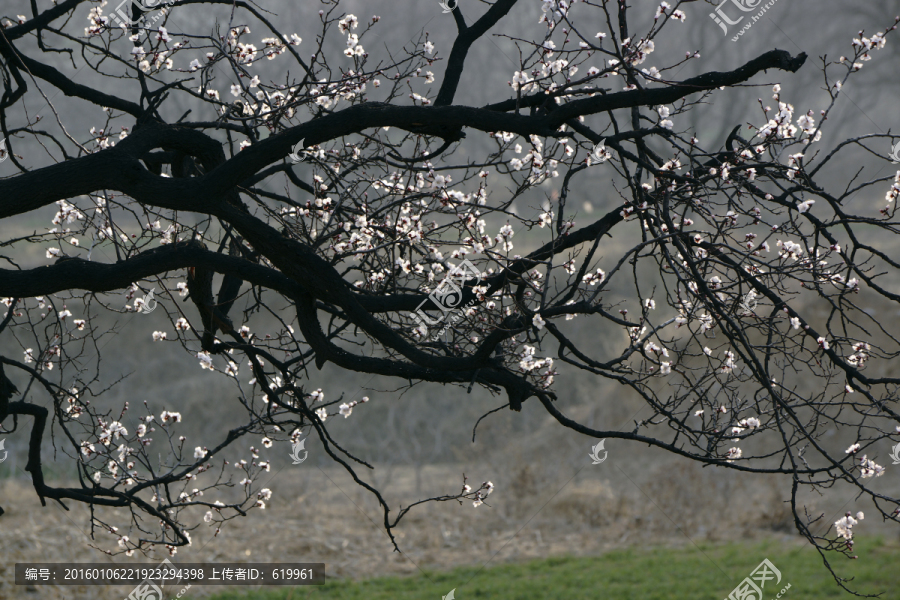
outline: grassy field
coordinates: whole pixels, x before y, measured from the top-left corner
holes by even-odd
[[[300,587],[245,593],[226,593],[213,596],[214,600],[301,600],[307,598],[326,598],[338,600],[362,600],[440,598],[455,589],[455,597],[461,600],[480,598],[501,598],[505,600],[535,600],[556,598],[595,600],[599,598],[622,600],[721,600],[766,557],[782,572],[779,586],[770,581],[764,589],[763,600],[772,598],[789,583],[791,587],[781,597],[790,600],[821,600],[831,598],[852,597],[836,585],[816,552],[810,547],[789,547],[774,540],[755,544],[700,545],[678,549],[632,550],[612,552],[598,557],[576,558],[564,557],[484,568],[462,568],[447,572],[426,572],[415,577],[386,577],[355,582],[337,581],[321,586]],[[851,561],[837,555],[830,560],[841,576],[855,578],[848,586],[861,594],[887,593],[883,598],[893,598],[900,587],[900,571],[896,567],[900,544],[880,538],[859,538],[856,548],[860,559]]]

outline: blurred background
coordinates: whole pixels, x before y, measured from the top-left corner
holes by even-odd
[[[327,399],[371,399],[346,418],[332,417],[330,433],[346,448],[376,468],[358,470],[396,510],[421,498],[457,493],[465,476],[473,487],[489,479],[497,487],[484,507],[452,502],[418,506],[405,518],[397,536],[403,554],[392,551],[376,500],[329,460],[313,437],[307,441],[308,460],[292,466],[288,442],[260,452],[273,465],[263,485],[274,492],[266,508],[227,524],[218,535],[202,527],[192,534],[194,545],[178,551],[175,561],[326,562],[330,577],[357,578],[565,555],[596,556],[606,551],[632,547],[691,547],[695,543],[771,540],[802,548],[789,508],[790,479],[702,467],[657,449],[619,440],[606,440],[607,460],[595,466],[587,455],[598,441],[560,427],[533,398],[517,413],[502,409],[481,421],[472,440],[477,419],[507,402],[478,388],[419,384],[399,394],[397,381],[339,370],[330,365],[310,373],[309,389],[321,388]],[[713,3],[684,3],[687,21],[668,25],[646,65],[698,50],[703,57],[665,74],[676,81],[710,70],[728,71],[773,48],[810,55],[797,75],[774,71],[754,77],[754,85],[727,90],[676,121],[676,129],[692,131],[707,147],[719,147],[736,124],[764,124],[758,98],[771,105],[772,84],[781,83],[783,100],[795,106],[795,115],[827,108],[820,64],[851,52],[852,38],[889,26],[900,9],[897,1],[781,0],[735,43],[709,18]],[[245,416],[228,379],[204,369],[176,343],[153,343],[152,331],[174,331],[165,313],[115,315],[99,311],[93,317],[100,330],[117,329],[99,342],[99,386],[110,388],[99,401],[110,407],[148,402],[156,415],[164,409],[181,411],[188,445],[210,445]],[[86,507],[41,506],[24,471],[28,423],[5,437],[8,457],[0,466],[0,557],[0,597],[21,597],[12,582],[15,561],[107,561],[93,546],[110,547],[108,534],[93,541]],[[843,91],[824,131],[822,151],[851,136],[894,131],[900,124],[900,47],[894,35]],[[470,51],[455,103],[477,106],[513,97],[508,82],[519,67],[515,38],[538,39],[545,32],[539,0],[524,0]],[[343,10],[365,20],[376,14],[383,19],[362,41],[374,62],[427,32],[442,58],[448,55],[456,30],[451,16],[442,13],[437,0],[343,0]],[[555,386],[563,413],[591,427],[629,431],[652,412],[626,387],[560,366]],[[11,126],[20,126],[24,111],[42,115],[45,130],[59,132],[61,122],[78,141],[90,140],[89,128],[104,126],[101,109],[63,95],[39,79],[59,118],[33,93],[6,116]],[[311,48],[319,28],[315,0],[264,0],[259,2],[285,34],[297,33],[305,40],[299,49]],[[570,197],[577,224],[586,224],[621,201],[599,171],[576,179]],[[135,82],[100,78],[76,54],[74,68],[65,55],[40,52],[31,41],[18,48],[87,84],[135,101],[140,93]],[[230,7],[195,6],[173,9],[165,25],[171,34],[228,30]],[[846,152],[841,167],[819,176],[821,185],[843,189],[860,168],[864,179],[888,175],[897,167],[866,152]],[[837,486],[824,495],[803,498],[811,514],[823,514],[819,535],[847,510],[865,510],[851,490]],[[569,333],[597,355],[619,351],[626,342],[623,332],[579,327],[576,319]],[[48,231],[56,205],[2,222],[3,240]],[[44,449],[45,474],[52,485],[72,481],[71,460],[48,445]],[[518,214],[536,216],[561,183],[554,178],[515,202]],[[36,588],[26,597],[122,597],[127,589]],[[24,269],[50,263],[41,244],[18,244],[2,251]],[[13,149],[30,169],[50,164],[49,150],[21,138]],[[872,485],[887,494],[900,494],[900,466],[891,466],[886,446],[878,460],[889,472]],[[485,154],[492,141],[472,131],[456,151],[458,160]],[[548,241],[547,229],[520,230],[513,241],[522,255]],[[28,335],[5,332],[0,338],[0,353],[20,360]],[[635,1],[630,29],[639,33],[648,28],[656,3]],[[898,530],[871,520],[856,526],[858,535],[884,535],[896,552]],[[896,322],[900,312],[875,298],[860,297],[860,304],[887,322]],[[724,597],[746,573],[739,567],[720,575],[711,597]],[[612,258],[629,246],[625,228],[603,244],[602,255]],[[31,15],[28,1],[5,0],[2,16]],[[79,35],[93,3],[79,7],[66,29]],[[856,439],[852,431],[827,434],[828,447],[847,447]],[[253,330],[260,334],[280,329],[276,319],[257,314]],[[487,7],[482,2],[459,0],[469,23]],[[177,99],[164,105],[164,115],[173,122],[188,108]],[[880,206],[882,192],[861,194],[852,201]],[[876,240],[885,252],[897,254],[900,238]],[[278,80],[278,61],[259,65],[259,72]],[[26,399],[41,404],[49,403],[42,391],[31,386]],[[606,23],[577,22],[585,32],[607,31]],[[224,99],[232,76],[223,70],[217,86]],[[344,46],[342,35],[327,39],[336,57]],[[15,175],[13,163],[0,163],[0,178]],[[9,368],[6,373],[24,390],[22,375]],[[433,68],[439,86],[444,65],[439,59]],[[101,247],[93,260],[115,260]],[[629,290],[612,288],[609,293],[630,299]],[[124,304],[124,294],[107,294],[106,299]],[[900,294],[900,280],[882,284]],[[64,386],[68,373],[50,372]],[[66,306],[79,319],[84,306]],[[198,597],[214,589],[193,589]]]

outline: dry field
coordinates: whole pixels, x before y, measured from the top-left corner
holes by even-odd
[[[175,562],[324,562],[330,578],[362,578],[388,574],[413,574],[419,569],[441,570],[460,565],[477,565],[561,555],[594,555],[625,546],[683,546],[702,541],[750,540],[775,536],[785,543],[801,545],[805,542],[792,532],[789,514],[780,500],[785,488],[772,479],[740,479],[731,474],[673,461],[652,466],[651,457],[630,457],[628,465],[614,455],[600,466],[568,455],[548,475],[525,463],[503,470],[494,478],[497,488],[486,507],[448,503],[426,505],[408,514],[396,536],[403,553],[392,552],[374,501],[341,471],[305,465],[274,470],[265,484],[275,492],[267,508],[227,524],[217,538],[202,527],[193,534],[193,547],[177,551]],[[15,587],[13,564],[25,561],[147,563],[146,557],[107,557],[92,547],[86,509],[75,505],[69,513],[52,503],[41,509],[26,481],[9,479],[0,483],[0,497],[6,513],[0,522],[0,545],[4,559],[0,569],[0,598],[105,599],[125,598],[131,587]],[[461,468],[427,467],[420,473],[418,485],[429,495],[450,492],[461,483]],[[386,498],[395,506],[418,498],[414,470],[394,467],[389,475]],[[836,493],[812,504],[832,523],[853,495]],[[116,545],[112,536],[99,532],[94,543],[106,549]],[[872,533],[880,530],[877,523],[864,522],[858,533]],[[222,588],[193,588],[190,592],[198,597]]]

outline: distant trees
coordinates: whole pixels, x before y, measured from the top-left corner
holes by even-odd
[[[10,219],[56,203],[58,211],[49,230],[22,236],[4,235],[0,293],[5,302],[3,366],[22,392],[49,399],[46,405],[13,394],[3,425],[9,430],[31,416],[28,470],[39,498],[127,509],[133,517],[117,526],[94,516],[124,551],[183,546],[202,515],[212,527],[266,502],[271,492],[253,482],[269,466],[255,449],[245,456],[231,446],[240,438],[265,448],[274,441],[316,435],[330,456],[352,473],[363,462],[329,435],[328,420],[355,410],[316,385],[316,370],[329,361],[344,369],[395,377],[401,386],[420,382],[480,386],[504,394],[512,411],[533,400],[565,427],[593,437],[637,440],[719,468],[791,475],[795,525],[817,548],[852,555],[852,522],[838,522],[836,534],[815,535],[797,497],[802,487],[825,488],[843,480],[874,501],[884,519],[896,520],[897,500],[869,487],[884,469],[867,457],[900,432],[897,383],[883,368],[898,352],[898,328],[859,309],[862,295],[894,304],[898,263],[886,249],[894,241],[900,172],[867,178],[848,172],[846,188],[826,191],[817,181],[848,149],[863,146],[885,159],[890,136],[870,135],[831,141],[823,128],[843,84],[884,45],[894,26],[853,41],[847,56],[822,66],[829,105],[796,110],[778,88],[723,141],[702,140],[679,128],[679,117],[715,101],[718,89],[752,84],[762,72],[794,73],[807,59],[774,49],[728,71],[670,80],[673,67],[702,60],[696,51],[662,58],[652,53],[663,32],[705,13],[681,2],[645,8],[545,0],[533,40],[515,38],[522,66],[496,77],[509,80],[509,93],[482,107],[465,105],[467,53],[515,10],[534,11],[530,3],[497,0],[486,9],[462,2],[451,13],[459,33],[451,48],[438,48],[426,35],[380,59],[370,55],[366,37],[401,14],[363,19],[343,12],[338,1],[322,0],[315,39],[304,39],[251,3],[212,0],[132,5],[130,21],[84,0],[64,0],[51,8],[7,22],[0,40],[4,81],[0,120],[7,153],[0,182],[0,218]],[[179,440],[182,425],[177,406],[128,406],[112,413],[89,401],[104,388],[78,364],[98,350],[96,315],[152,310],[165,310],[173,326],[154,334],[161,352],[184,352],[201,367],[232,380],[247,417],[220,440],[192,449]],[[557,399],[573,368],[625,385],[655,411],[631,431],[595,430],[566,416]],[[80,138],[52,115],[39,122],[26,105],[45,101],[95,105],[92,138]],[[78,465],[79,486],[61,489],[44,483],[41,460],[54,425],[56,449]],[[232,10],[227,28],[178,32],[175,16],[219,4]],[[614,202],[596,217],[574,216],[585,199],[571,196],[572,183],[585,179]],[[618,353],[601,356],[574,340],[573,329],[623,332]],[[858,430],[858,443],[845,452],[822,441],[823,432],[834,427]],[[528,229],[540,230],[547,242],[525,256],[515,253],[514,235]],[[536,214],[511,210],[515,200],[544,194],[547,181],[556,192]],[[483,500],[493,487],[487,483],[428,500]],[[38,243],[49,264],[25,269],[15,255]],[[473,138],[493,144],[482,156],[461,158],[453,152]],[[282,330],[265,336],[253,327],[262,312],[280,318]],[[380,500],[389,535],[410,506],[391,518],[382,494],[356,478]],[[887,196],[880,206],[848,201],[866,192]],[[61,52],[73,61],[61,71],[44,60]],[[80,84],[85,66],[105,81],[100,86]],[[233,483],[241,493],[224,503],[214,493]],[[627,251],[611,254],[608,239],[626,239]],[[53,163],[33,169],[29,148]],[[270,60],[281,69],[277,78],[263,73]],[[125,289],[127,305],[104,294]]]

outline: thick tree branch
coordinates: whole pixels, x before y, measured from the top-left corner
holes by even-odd
[[[243,181],[291,152],[294,144],[305,139],[307,145],[314,145],[370,128],[392,126],[413,130],[428,122],[429,127],[445,131],[468,127],[485,131],[507,131],[526,136],[533,135],[554,136],[558,128],[571,118],[632,106],[666,104],[696,92],[743,82],[762,70],[773,68],[794,71],[804,63],[805,53],[793,58],[786,51],[772,50],[730,73],[713,72],[693,78],[678,85],[652,90],[636,90],[575,101],[560,107],[547,116],[531,116],[500,114],[492,110],[460,106],[427,107],[391,105],[371,102],[354,106],[309,122],[250,146],[202,177],[176,180],[155,176],[133,160],[154,147],[186,140],[185,129],[169,126],[156,128],[150,138],[142,138],[136,133],[115,147],[92,155],[33,171],[0,183],[0,197],[8,199],[0,208],[0,218],[22,213],[56,201],[101,189],[117,190],[151,206],[211,213],[213,206]]]
[[[473,43],[483,35],[511,10],[518,0],[497,0],[482,17],[471,26],[466,26],[459,8],[453,11],[459,30],[448,59],[443,81],[433,106],[447,106],[453,103],[463,72],[467,54]]]

